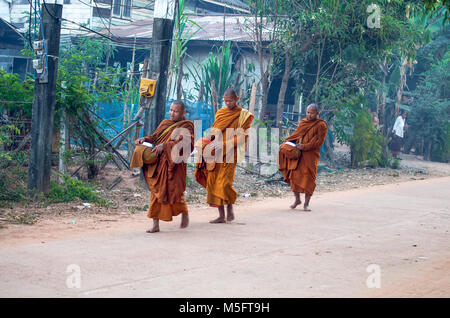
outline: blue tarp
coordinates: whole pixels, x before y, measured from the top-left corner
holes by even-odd
[[[193,121],[198,120],[202,120],[202,132],[211,127],[213,123],[214,119],[213,107],[205,102],[192,102],[188,100],[182,100],[186,105],[186,118]],[[103,119],[117,131],[123,131],[123,103],[116,101],[108,104],[99,104],[98,107],[99,110],[98,115]],[[118,134],[104,123],[100,122],[100,126],[104,128],[105,136],[110,139]],[[169,100],[166,102],[165,113],[165,118],[169,118],[169,113],[170,105],[175,100]],[[133,108],[132,119],[137,112],[138,105],[127,104],[128,109]]]

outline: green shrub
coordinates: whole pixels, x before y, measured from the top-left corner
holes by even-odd
[[[19,201],[25,199],[27,195],[26,182],[26,177],[27,175],[26,170],[20,167],[10,167],[6,168],[0,168],[0,206],[7,206],[9,202],[15,201]]]
[[[86,201],[92,203],[96,203],[104,206],[107,205],[107,201],[95,191],[96,189],[95,185],[85,182],[78,180],[67,175],[64,175],[63,178],[64,184],[60,185],[57,181],[52,180],[50,184],[50,190],[47,196],[47,202],[52,203],[69,202],[79,200]]]
[[[391,168],[395,169],[399,169],[400,167],[400,160],[399,162],[398,158],[394,158],[392,161],[391,166],[390,164]]]
[[[358,166],[361,162],[365,162],[372,167],[377,167],[382,160],[382,148],[383,136],[376,131],[372,122],[369,112],[365,110],[358,111],[353,124],[353,134],[350,142],[352,167]]]

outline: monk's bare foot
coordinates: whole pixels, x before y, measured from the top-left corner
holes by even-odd
[[[306,211],[311,211],[311,210],[308,205],[304,205],[303,210]]]
[[[220,223],[226,223],[226,220],[224,218],[220,217],[217,217],[219,218],[210,221],[208,222],[213,224]]]
[[[295,209],[298,205],[302,203],[301,200],[295,200],[295,201],[290,207],[291,209]]]
[[[148,233],[155,233],[160,231],[159,227],[154,227],[146,231]]]
[[[188,227],[189,223],[189,218],[187,213],[182,213],[182,218],[180,226],[180,228],[184,228]]]
[[[227,221],[230,222],[234,220],[235,218],[232,205],[228,205],[227,208]]]

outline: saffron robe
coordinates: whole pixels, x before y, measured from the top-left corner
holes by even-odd
[[[300,122],[295,132],[284,140],[298,144],[301,140],[303,147],[300,160],[286,158],[280,151],[279,156],[279,170],[283,173],[284,181],[290,184],[292,191],[300,193],[306,193],[312,195],[315,189],[316,185],[317,166],[318,166],[320,155],[320,146],[324,143],[328,128],[326,122],[320,118],[310,121],[306,117],[300,121]]]
[[[155,147],[163,142],[163,150],[159,156],[156,164],[148,165],[142,163],[142,151],[136,151],[133,155],[131,166],[142,166],[145,180],[151,192],[150,206],[147,215],[150,218],[155,218],[165,221],[172,221],[172,217],[182,213],[188,213],[187,205],[184,197],[184,193],[186,186],[186,178],[187,160],[193,149],[194,137],[194,125],[192,121],[185,120],[179,121],[177,125],[173,126],[176,122],[170,119],[164,119],[157,128],[154,133],[144,138],[146,142],[153,143]],[[173,161],[177,159],[172,157],[172,150],[179,143],[178,147],[184,145],[190,152],[185,154],[181,149],[179,154],[184,158],[179,164]],[[189,136],[176,136],[176,129],[185,128],[189,132]],[[170,128],[166,133],[163,132]],[[159,138],[163,133],[163,137]]]
[[[207,192],[206,202],[212,206],[216,207],[235,203],[237,196],[237,191],[232,187],[235,176],[235,169],[238,162],[242,161],[245,151],[248,136],[244,137],[243,132],[250,128],[254,116],[248,111],[236,105],[231,111],[228,107],[224,107],[218,110],[216,114],[212,129],[222,133],[222,151],[218,150],[224,161],[208,163],[204,161],[196,164],[196,169],[195,174],[197,182],[206,188]],[[237,129],[242,128],[240,136],[232,135],[227,136],[227,128]],[[229,153],[233,150],[233,158],[229,154],[227,159],[227,152]],[[231,160],[233,162],[226,162]]]

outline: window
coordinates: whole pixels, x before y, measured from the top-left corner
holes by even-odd
[[[132,0],[113,0],[113,15],[117,17],[123,18],[123,19],[132,17],[131,16],[131,12]]]
[[[119,16],[120,16],[121,10],[121,0],[114,0],[113,9],[113,14]]]
[[[94,2],[98,3],[107,4],[111,5],[112,0],[94,0]]]
[[[123,10],[123,15],[124,17],[128,17],[128,19],[131,15],[131,0],[123,0],[124,5]]]
[[[63,4],[70,4],[71,2],[71,0],[63,0]]]
[[[109,19],[110,17],[110,9],[106,8],[99,8],[95,7],[94,9],[93,7],[93,17],[98,17],[106,19]]]
[[[198,15],[205,16],[206,14],[206,10],[201,8],[196,8],[195,11]]]

